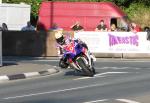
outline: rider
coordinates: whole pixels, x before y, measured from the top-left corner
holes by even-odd
[[[88,49],[87,45],[82,41],[79,39],[75,39],[67,35],[63,35],[63,29],[59,29],[61,30],[57,30],[55,33],[55,39],[57,43],[57,48],[58,48],[57,52],[60,57],[60,61],[59,66],[62,68],[66,68],[70,65],[67,63],[67,58],[64,58],[62,55],[64,51],[63,52],[63,47],[73,41],[80,43],[81,45]],[[94,62],[95,60],[96,62],[96,59],[92,54],[91,52],[90,55]]]

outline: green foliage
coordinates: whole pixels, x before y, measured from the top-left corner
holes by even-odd
[[[128,15],[131,20],[139,24],[143,27],[146,26],[150,26],[150,21],[149,23],[150,19],[150,7],[146,6],[144,5],[146,4],[140,3],[135,3],[131,4],[128,8],[125,8],[125,11]]]

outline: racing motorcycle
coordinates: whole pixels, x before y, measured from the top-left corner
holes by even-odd
[[[74,40],[74,41],[71,42],[63,47],[64,52],[63,57],[63,58],[67,58],[66,63],[67,64],[72,68],[79,72],[82,72],[84,75],[89,76],[94,76],[95,73],[94,62],[90,55],[90,53],[86,47],[82,44]],[[62,62],[60,60],[59,64],[60,66]]]

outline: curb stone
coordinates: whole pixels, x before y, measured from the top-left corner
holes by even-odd
[[[20,79],[24,79],[34,77],[41,76],[50,75],[56,73],[60,72],[59,71],[58,69],[50,69],[46,70],[37,72],[31,72],[19,74],[8,75],[4,75],[0,76],[0,82],[1,82],[4,81],[2,82],[7,81]]]

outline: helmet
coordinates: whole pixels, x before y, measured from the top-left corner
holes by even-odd
[[[65,39],[62,32],[62,28],[61,30],[57,30],[55,33],[55,38],[57,43],[61,45],[63,45],[65,43]]]

